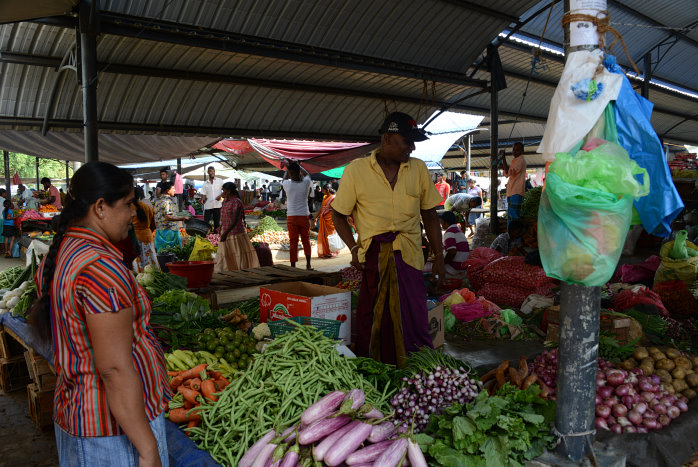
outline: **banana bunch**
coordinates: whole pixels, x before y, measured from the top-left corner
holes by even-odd
[[[170,353],[165,353],[167,371],[185,371],[195,367],[201,364],[207,364],[209,370],[215,371],[219,371],[226,379],[230,379],[237,371],[229,365],[225,359],[219,358],[207,351],[199,351],[181,350],[177,349]]]

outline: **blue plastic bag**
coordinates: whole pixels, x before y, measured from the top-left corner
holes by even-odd
[[[661,143],[653,128],[650,120],[653,104],[634,91],[627,77],[623,74],[623,82],[617,99],[613,105],[617,130],[618,142],[628,153],[630,157],[650,173],[650,191],[648,196],[636,199],[634,205],[647,232],[660,237],[667,237],[671,232],[671,224],[684,208],[684,204],[681,199],[672,180]],[[607,56],[605,63],[610,72],[624,74],[615,62],[615,57]]]
[[[19,242],[15,242],[13,246],[11,254],[13,258],[19,258],[20,256],[20,247]]]

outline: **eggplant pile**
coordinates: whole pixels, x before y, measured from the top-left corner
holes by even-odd
[[[387,420],[381,412],[365,402],[364,393],[359,389],[353,389],[348,392],[334,390],[306,409],[301,416],[301,423],[277,434],[273,429],[256,442],[240,460],[238,467],[290,467],[311,465],[315,462],[321,462],[330,467],[344,465],[359,467],[369,466],[396,467],[408,460],[411,466],[426,467],[427,463],[418,444],[398,434],[392,421]]]

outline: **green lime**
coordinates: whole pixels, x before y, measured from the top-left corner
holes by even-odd
[[[214,352],[214,356],[217,358],[222,358],[224,354],[223,352]]]
[[[220,346],[215,347],[214,351],[215,353],[219,353],[224,354],[226,350],[225,349],[224,347],[219,345]]]
[[[235,370],[239,369],[239,368],[238,364],[234,361],[230,361],[229,366],[230,364],[231,368],[235,369]]]
[[[209,340],[206,344],[206,350],[210,351],[208,352],[213,352],[216,348],[218,345],[217,341],[215,340]]]
[[[238,359],[241,355],[241,354],[240,350],[236,348],[236,349],[232,350],[234,351],[232,352],[236,359]]]
[[[229,343],[225,345],[226,352],[233,352],[235,350],[235,346],[231,343]]]
[[[209,328],[207,328],[203,331],[205,335],[206,334],[212,334],[214,332],[213,329]]]

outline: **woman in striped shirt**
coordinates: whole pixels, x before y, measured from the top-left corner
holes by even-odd
[[[32,323],[53,343],[53,361],[58,378],[54,396],[54,422],[60,465],[159,466],[168,464],[164,416],[165,401],[170,395],[163,353],[150,327],[151,302],[123,262],[121,254],[113,245],[126,238],[134,211],[133,176],[110,164],[92,161],[82,166],[72,178],[56,234],[47,255],[42,262],[36,276],[39,298],[30,312]]]
[[[457,276],[466,271],[462,263],[467,260],[469,253],[469,245],[464,233],[460,229],[456,215],[450,211],[446,211],[440,214],[440,220],[441,226],[445,231],[443,235],[444,262],[446,275]]]

